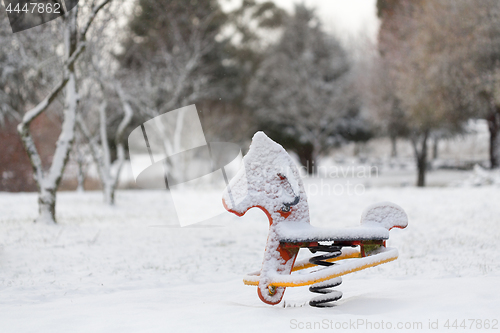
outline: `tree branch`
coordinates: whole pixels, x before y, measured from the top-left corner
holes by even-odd
[[[93,7],[93,8],[89,18],[87,20],[80,32],[80,36],[83,41],[86,39],[86,34],[88,31],[92,23],[99,11],[111,1],[112,0],[104,0],[99,4]]]
[[[64,77],[54,89],[49,94],[49,95],[36,106],[27,112],[23,117],[22,121],[18,127],[18,133],[26,129],[34,119],[47,109],[66,85],[70,77]]]
[[[76,119],[76,124],[85,138],[89,144],[90,151],[93,159],[96,164],[99,174],[101,174],[101,178],[103,175],[103,170],[101,162],[99,159],[99,154],[95,137],[91,134],[88,128],[83,120],[79,114]]]
[[[130,123],[132,119],[133,115],[133,110],[128,101],[128,97],[123,90],[119,83],[115,83],[114,86],[118,96],[122,104],[123,110],[125,115],[118,127],[117,132],[115,138],[115,142],[117,145],[122,142],[122,137],[124,133],[126,128]]]

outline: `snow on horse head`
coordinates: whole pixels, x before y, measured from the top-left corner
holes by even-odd
[[[309,213],[307,199],[303,184],[296,166],[288,154],[282,146],[273,141],[262,132],[257,132],[254,136],[249,150],[243,160],[243,164],[238,172],[226,188],[223,194],[223,204],[228,211],[240,216],[244,215],[250,208],[256,207],[262,209],[268,217],[271,225],[284,221],[300,221],[309,223]]]

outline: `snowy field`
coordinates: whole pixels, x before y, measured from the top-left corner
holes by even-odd
[[[399,249],[400,257],[397,261],[345,276],[339,289],[345,294],[335,307],[323,309],[310,307],[307,303],[313,296],[305,287],[287,289],[282,304],[273,307],[260,302],[255,288],[243,285],[242,276],[260,268],[267,235],[267,219],[261,211],[251,210],[243,219],[226,213],[207,223],[224,226],[179,228],[172,213],[173,207],[166,192],[156,191],[122,191],[117,194],[117,207],[103,205],[101,193],[59,193],[58,226],[33,225],[37,207],[35,194],[0,194],[0,332],[196,332],[385,331],[388,327],[393,331],[499,331],[500,324],[500,188],[493,186],[475,188],[368,188],[357,194],[314,193],[309,196],[312,225],[328,227],[356,226],[364,206],[380,201],[392,201],[404,207],[411,222],[406,230],[392,230],[389,245]],[[308,179],[305,187],[318,186],[319,179]],[[449,319],[450,329],[444,326]]]

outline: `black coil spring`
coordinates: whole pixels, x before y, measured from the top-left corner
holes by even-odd
[[[330,289],[339,285],[342,283],[342,279],[339,277],[333,279],[314,284],[309,287],[310,292],[322,294],[321,296],[315,297],[309,301],[309,305],[316,307],[331,307],[335,305],[332,302],[339,300],[342,296],[342,292]],[[329,252],[326,254],[315,256],[309,259],[309,262],[316,265],[325,266],[331,266],[336,264],[325,260],[340,256],[342,247],[337,245],[320,245],[313,247],[308,248],[312,253],[321,252]]]
[[[322,294],[323,295],[312,298],[309,303],[310,306],[319,307],[331,307],[335,305],[332,302],[339,300],[342,296],[342,292],[337,290],[329,289],[339,285],[342,283],[342,279],[339,277],[333,279],[314,284],[309,287],[310,292]]]
[[[327,261],[325,260],[333,258],[340,256],[342,252],[341,253],[342,246],[336,245],[317,245],[319,246],[309,247],[309,249],[312,253],[321,252],[328,252],[327,254],[315,256],[310,258],[309,262],[316,265],[326,266],[330,266],[335,264]]]

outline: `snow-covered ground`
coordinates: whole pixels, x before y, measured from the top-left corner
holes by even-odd
[[[0,193],[0,332],[253,332],[324,331],[383,331],[389,327],[397,331],[457,331],[452,325],[455,320],[460,331],[497,331],[500,327],[500,188],[495,186],[456,188],[402,188],[366,187],[357,194],[327,190],[324,184],[336,185],[334,180],[306,179],[313,225],[325,227],[357,226],[362,211],[366,206],[379,201],[392,201],[403,207],[409,215],[409,227],[404,230],[392,230],[389,245],[399,249],[400,257],[397,261],[345,276],[339,289],[345,294],[336,307],[324,309],[310,307],[307,303],[313,296],[306,287],[286,289],[283,305],[267,306],[258,299],[256,288],[243,285],[242,276],[260,268],[267,235],[267,219],[261,211],[253,210],[240,219],[228,212],[206,224],[223,226],[179,228],[167,193],[159,191],[121,191],[117,193],[117,206],[104,206],[101,192],[83,193],[59,193],[58,226],[36,225],[31,222],[36,216],[36,195]],[[449,319],[450,330],[444,326]],[[322,185],[324,190],[313,191]]]

